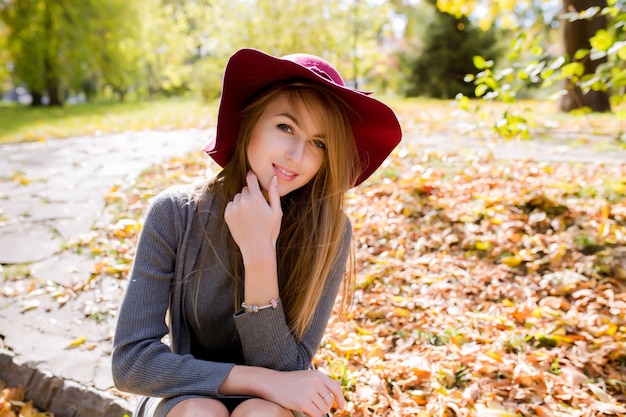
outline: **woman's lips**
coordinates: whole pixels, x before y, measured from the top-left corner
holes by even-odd
[[[295,179],[298,175],[297,173],[280,166],[275,164],[273,164],[273,169],[275,173],[279,180],[287,181],[291,181]]]

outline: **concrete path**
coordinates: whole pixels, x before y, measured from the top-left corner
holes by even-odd
[[[120,301],[120,284],[112,278],[105,279],[95,292],[83,291],[62,306],[57,299],[57,290],[88,280],[93,260],[85,255],[75,255],[63,250],[64,241],[90,231],[97,222],[104,208],[104,197],[116,182],[123,179],[131,180],[147,167],[161,160],[202,148],[212,132],[204,131],[177,131],[173,132],[143,132],[47,141],[48,142],[0,146],[0,268],[8,269],[25,263],[33,277],[46,286],[25,296],[15,297],[12,292],[22,293],[28,280],[2,283],[0,297],[0,349],[0,379],[18,381],[29,387],[29,395],[42,399],[40,405],[60,416],[120,417],[131,409],[134,400],[132,396],[123,400],[111,395],[114,391],[110,371],[111,340],[115,320],[106,314],[98,321],[87,316]],[[541,142],[488,142],[473,138],[449,135],[405,139],[426,150],[446,151],[472,149],[492,153],[495,158],[515,158],[585,162],[626,163],[626,149],[600,154],[591,146],[569,147],[565,141]],[[72,348],[72,341],[85,341]]]
[[[0,359],[0,380],[18,381],[29,387],[30,397],[46,399],[41,406],[61,417],[68,412],[67,404],[77,404],[72,399],[79,391],[82,405],[74,405],[76,416],[120,416],[133,405],[124,403],[112,408],[98,399],[98,393],[110,393],[113,387],[110,371],[110,353],[114,319],[105,315],[100,322],[86,316],[90,313],[109,308],[107,304],[119,302],[120,284],[113,279],[105,280],[97,291],[82,292],[62,306],[58,301],[56,290],[89,280],[93,259],[65,252],[62,247],[68,239],[90,232],[104,208],[104,197],[116,182],[124,179],[131,180],[149,166],[162,160],[194,150],[200,152],[212,132],[191,131],[126,133],[99,137],[85,137],[24,144],[0,146],[0,272],[26,263],[30,276],[40,283],[50,283],[24,297],[12,297],[12,291],[22,293],[29,280],[2,283],[0,291],[0,349],[4,345]],[[71,343],[85,337],[85,342],[72,349]],[[92,410],[84,408],[92,405],[96,408]],[[74,381],[69,386],[63,381]],[[85,399],[90,392],[92,400]]]

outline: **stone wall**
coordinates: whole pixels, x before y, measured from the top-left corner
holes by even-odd
[[[124,400],[109,393],[101,392],[72,381],[64,380],[38,368],[35,363],[20,363],[9,350],[0,350],[0,379],[10,386],[14,387],[21,384],[25,389],[26,400],[32,400],[35,407],[41,411],[53,412],[55,417],[123,417],[132,415],[131,407]]]

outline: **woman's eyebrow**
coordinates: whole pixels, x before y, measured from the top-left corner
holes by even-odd
[[[299,127],[299,122],[296,116],[295,116],[290,113],[285,112],[283,113],[278,114],[278,116],[283,116],[288,118]]]
[[[301,128],[301,127],[297,118],[297,117],[287,112],[282,113],[278,114],[278,116],[283,116],[289,118],[297,127]],[[313,135],[313,137],[323,139],[327,137],[323,134],[315,134],[317,135]]]

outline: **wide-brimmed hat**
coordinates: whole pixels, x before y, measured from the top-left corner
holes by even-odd
[[[348,114],[362,167],[362,171],[357,180],[357,186],[370,176],[400,142],[402,134],[400,125],[395,114],[388,106],[366,93],[347,87],[338,71],[328,62],[316,56],[307,54],[293,54],[280,57],[275,57],[254,49],[241,49],[231,56],[227,64],[224,75],[215,137],[204,149],[221,167],[225,166],[232,157],[238,136],[241,113],[251,97],[262,88],[276,82],[291,79],[307,79],[324,85],[334,92],[348,106]]]

